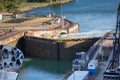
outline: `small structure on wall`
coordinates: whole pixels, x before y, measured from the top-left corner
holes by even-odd
[[[0,14],[0,20],[2,20],[2,14]]]

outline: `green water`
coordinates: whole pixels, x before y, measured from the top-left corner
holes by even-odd
[[[26,57],[28,58],[25,58],[24,64],[22,69],[19,75],[18,80],[61,80],[65,75],[67,73],[71,71],[71,67],[72,63],[71,62],[73,61],[64,61],[50,60],[46,60],[38,58],[30,57]]]

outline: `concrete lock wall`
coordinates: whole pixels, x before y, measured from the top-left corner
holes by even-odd
[[[28,55],[42,58],[51,59],[57,59],[57,47],[56,42],[46,41],[42,40],[38,40],[26,38],[25,39],[24,46],[25,44],[24,48],[24,52]]]
[[[65,28],[61,28],[51,29],[47,30],[49,29],[39,30],[31,30],[26,32],[31,35],[28,36],[34,36],[39,37],[43,36],[41,37],[48,36],[52,36],[50,37],[55,36],[61,33],[71,33],[78,32],[79,28],[79,24],[75,23],[70,26],[71,27]]]
[[[38,57],[42,58],[51,59],[66,60],[64,59],[69,60],[74,59],[75,55],[76,52],[81,51],[86,51],[88,50],[90,46],[92,46],[94,42],[96,42],[97,39],[89,40],[85,41],[81,41],[65,42],[50,41],[48,40],[41,40],[29,38],[25,38],[25,44],[24,42],[25,46],[25,50],[24,48],[26,54],[29,55]]]
[[[80,25],[76,23],[70,26],[73,26],[68,28],[68,33],[71,33],[78,32]]]
[[[4,45],[5,44],[9,44],[11,42],[18,40],[22,37],[24,36],[24,30],[20,31],[18,31],[12,32],[4,36],[0,37],[0,44]]]
[[[18,47],[22,50],[25,54],[38,57],[42,58],[51,59],[55,59],[59,60],[68,59],[66,60],[73,59],[75,57],[75,53],[79,51],[87,51],[91,45],[95,42],[96,42],[96,39],[90,39],[84,40],[84,41],[80,39],[76,39],[60,40],[61,41],[52,39],[51,40],[49,39],[36,38],[38,37],[43,34],[44,34],[48,33],[51,37],[52,36],[62,33],[72,33],[78,31],[79,25],[80,24],[74,23],[75,24],[70,24],[72,25],[68,28],[59,29],[43,30],[39,30],[23,31],[25,30],[21,31],[17,31],[13,32],[10,34],[3,37],[1,37],[0,42],[0,44],[6,44]],[[32,37],[33,35],[34,37],[34,38]]]
[[[75,58],[75,54],[76,52],[80,52],[84,51],[87,52],[87,51],[90,47],[91,46],[92,46],[95,40],[91,41],[84,41],[86,42],[81,41],[75,42],[77,41],[69,42],[60,43],[59,47],[60,49],[60,53],[59,51],[60,55],[59,54],[60,58],[61,59],[63,60],[64,59],[70,60],[68,59],[74,59]]]

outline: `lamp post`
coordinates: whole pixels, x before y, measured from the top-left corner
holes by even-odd
[[[63,4],[62,6],[62,0],[60,0],[61,6],[61,27],[64,28],[64,21],[63,10],[63,6],[62,8]]]

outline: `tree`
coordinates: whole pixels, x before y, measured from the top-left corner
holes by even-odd
[[[27,0],[27,2],[47,2],[47,3],[59,1],[60,0]]]
[[[4,11],[4,0],[0,0],[0,11]]]
[[[0,0],[0,11],[5,11],[14,13],[18,12],[16,13],[20,12],[19,8],[19,4],[20,5],[25,2],[27,2],[27,0]]]
[[[11,0],[6,0],[4,6],[5,7],[7,12],[13,13],[17,11],[18,7],[18,5],[16,4],[17,3]]]

